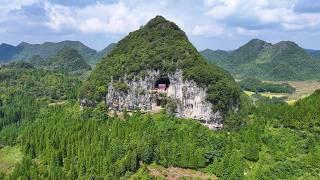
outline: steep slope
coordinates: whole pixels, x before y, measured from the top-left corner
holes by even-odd
[[[97,54],[93,57],[91,59],[90,63],[92,64],[96,64],[100,61],[101,61],[104,56],[106,56],[115,48],[116,44],[117,43],[112,43],[107,46],[107,47],[100,51],[96,53]]]
[[[234,77],[242,79],[244,78],[251,77],[268,80],[299,80],[319,78],[320,76],[320,63],[309,55],[306,51],[293,42],[287,41],[283,41],[273,45],[264,41],[256,39],[253,39],[243,46],[236,50],[229,53],[222,57],[209,50],[203,51],[201,54],[211,61],[228,70]]]
[[[223,70],[214,65],[209,65],[197,51],[189,41],[186,35],[177,25],[172,22],[168,21],[161,16],[157,16],[140,29],[131,33],[119,42],[112,52],[97,65],[82,89],[81,93],[82,105],[94,104],[106,98],[107,103],[110,109],[118,111],[131,110],[154,111],[160,104],[167,107],[180,117],[185,117],[203,120],[206,123],[216,123],[220,126],[221,115],[238,105],[239,95],[239,89],[232,77]]]
[[[64,48],[55,55],[54,57],[50,58],[50,59],[48,63],[51,69],[57,70],[61,70],[66,72],[83,71],[90,70],[91,68],[85,61],[78,51],[75,49],[70,48],[66,47],[67,48]]]
[[[206,49],[202,51],[201,50],[201,54],[211,63],[214,63],[218,65],[222,65],[226,63],[226,61],[229,61],[230,55],[231,51],[217,50]]]

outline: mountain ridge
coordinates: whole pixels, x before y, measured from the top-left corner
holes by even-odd
[[[94,64],[98,62],[103,56],[105,54],[110,52],[114,46],[114,43],[108,45],[105,49],[101,51],[97,51],[83,44],[82,42],[78,41],[65,40],[60,42],[46,42],[38,44],[33,44],[26,42],[22,42],[16,46],[11,45],[4,43],[0,44],[0,62],[4,63],[12,61],[27,61],[35,55],[39,55],[41,58],[46,59],[55,55],[61,50],[65,47],[69,47],[78,50],[83,57],[86,61],[86,62],[90,64]]]
[[[259,39],[252,39],[247,43],[235,50],[231,51],[216,50],[216,51],[208,49],[201,51],[201,54],[210,62],[214,63],[227,70],[236,78],[242,79],[249,77],[254,77],[263,80],[299,80],[312,79],[320,77],[320,63],[315,58],[310,55],[309,51],[302,48],[294,42],[290,41],[283,41],[273,44],[267,42]]]

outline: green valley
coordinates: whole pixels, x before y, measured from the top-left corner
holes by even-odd
[[[179,26],[161,16],[156,16],[136,30],[131,32],[116,44],[112,44],[100,52],[91,49],[76,41],[64,41],[60,43],[22,44],[15,46],[4,44],[0,45],[0,74],[0,180],[33,179],[67,180],[84,179],[146,180],[159,179],[220,179],[224,180],[261,179],[320,179],[320,66],[317,51],[303,49],[293,42],[284,41],[274,44],[255,39],[234,51],[211,50],[207,49],[200,54]],[[61,5],[55,7],[57,11],[66,8]],[[92,19],[86,23],[97,22]],[[96,3],[101,8],[103,3]]]

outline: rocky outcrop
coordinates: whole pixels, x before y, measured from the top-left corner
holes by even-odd
[[[130,80],[125,77],[116,82],[112,81],[108,86],[108,92],[106,96],[106,103],[111,110],[120,111],[126,110],[130,111],[139,110],[143,112],[155,112],[161,110],[161,105],[163,105],[164,101],[169,99],[175,103],[175,110],[172,112],[178,117],[195,119],[200,121],[211,129],[220,129],[222,126],[222,117],[219,111],[213,113],[213,105],[206,100],[206,89],[200,87],[193,81],[183,79],[182,72],[183,71],[179,70],[171,74],[163,74],[158,71],[148,71],[148,76],[135,80]],[[157,82],[163,79],[168,87],[164,90],[157,87]]]

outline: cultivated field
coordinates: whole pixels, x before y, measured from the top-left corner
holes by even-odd
[[[299,99],[306,97],[313,93],[315,90],[320,89],[320,80],[318,81],[298,81],[280,82],[275,82],[269,81],[267,82],[276,83],[289,83],[292,87],[296,88],[296,92],[292,93],[294,94],[280,93],[268,93],[270,92],[263,93],[259,93],[263,96],[271,98],[274,97],[280,98],[281,97],[287,97],[286,100],[289,104],[292,104]],[[254,94],[253,92],[245,91],[247,95],[252,96],[250,95]]]

